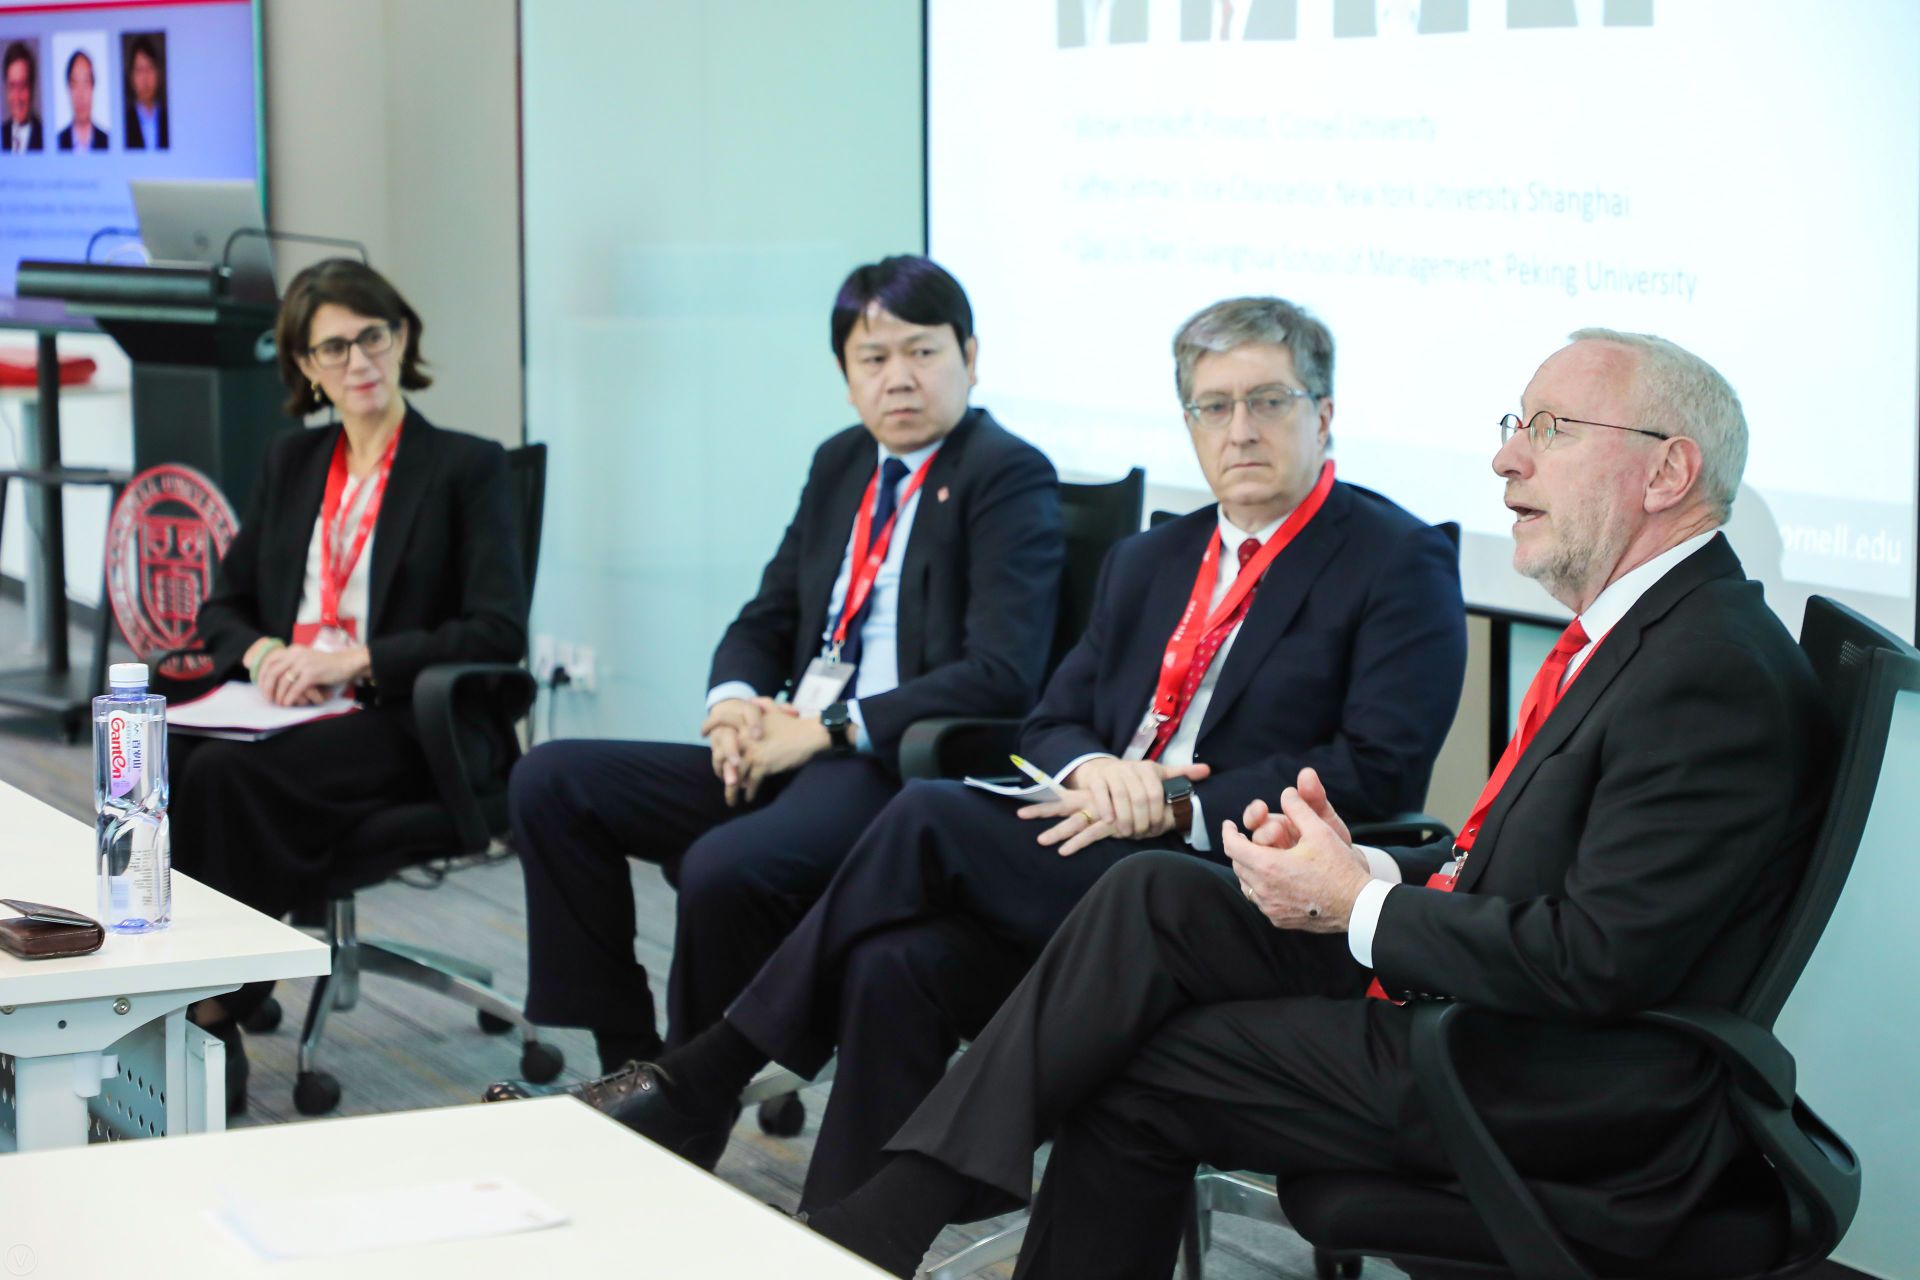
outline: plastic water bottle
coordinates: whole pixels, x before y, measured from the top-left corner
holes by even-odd
[[[144,663],[119,663],[110,668],[110,692],[93,700],[98,898],[99,915],[106,928],[116,933],[142,933],[167,928],[171,915],[171,882],[165,697],[148,692],[148,669]]]

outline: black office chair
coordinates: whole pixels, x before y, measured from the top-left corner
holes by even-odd
[[[542,1042],[521,1009],[491,989],[492,974],[481,965],[408,944],[359,938],[356,927],[355,896],[398,872],[434,859],[483,854],[507,827],[507,777],[522,751],[516,726],[532,705],[538,688],[532,675],[516,663],[467,663],[430,666],[416,678],[411,706],[438,794],[436,799],[386,809],[361,822],[342,843],[333,871],[316,889],[326,905],[325,932],[331,951],[331,973],[315,982],[302,1034],[293,1103],[301,1114],[319,1114],[336,1107],[342,1092],[336,1077],[317,1068],[318,1047],[331,1011],[354,1007],[362,972],[381,974],[440,992],[476,1009],[480,1027],[493,1035],[519,1028],[523,1041],[520,1074],[539,1083],[556,1079],[565,1064],[559,1050]],[[519,498],[524,572],[530,595],[537,570],[544,507],[546,446],[534,443],[508,452],[508,462]],[[281,1017],[277,1003],[270,1001],[247,1024],[249,1030],[270,1030]]]
[[[1109,550],[1120,540],[1140,531],[1144,506],[1145,472],[1136,466],[1119,480],[1105,483],[1060,482],[1066,551],[1053,642],[1045,673],[1050,674],[1084,632],[1091,616],[1099,572]],[[902,779],[954,778],[971,774],[1002,775],[1008,772],[1008,755],[1016,749],[1021,717],[947,717],[915,722],[903,735],[899,761]]]
[[[1860,1169],[1851,1149],[1795,1095],[1794,1059],[1772,1034],[1773,1025],[1823,932],[1853,863],[1880,776],[1895,699],[1902,692],[1920,692],[1920,652],[1848,608],[1821,596],[1808,601],[1801,640],[1844,735],[1832,797],[1801,885],[1775,942],[1736,1011],[1676,1005],[1646,1012],[1639,1019],[1696,1038],[1727,1064],[1734,1115],[1766,1161],[1683,1226],[1656,1261],[1633,1261],[1572,1244],[1557,1231],[1475,1114],[1452,1056],[1456,1038],[1476,1010],[1458,1002],[1427,1002],[1413,1009],[1413,1070],[1459,1184],[1434,1186],[1380,1175],[1324,1174],[1287,1180],[1277,1187],[1283,1219],[1315,1247],[1318,1276],[1358,1276],[1361,1256],[1385,1256],[1418,1280],[1594,1280],[1598,1277],[1768,1278],[1795,1275],[1828,1255],[1851,1223],[1860,1195]],[[1247,1175],[1213,1175],[1240,1180],[1245,1212],[1269,1218],[1275,1205]],[[1203,1221],[1184,1250],[1182,1275],[1197,1280],[1206,1233]],[[1237,1206],[1225,1199],[1211,1207],[1232,1211]]]

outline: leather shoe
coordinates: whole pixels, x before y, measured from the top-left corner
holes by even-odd
[[[633,1083],[616,1103],[604,1110],[616,1120],[691,1163],[712,1172],[723,1155],[742,1107],[736,1102],[710,1113],[685,1108],[672,1097],[673,1080],[655,1064],[641,1063],[635,1066]]]
[[[589,1080],[567,1084],[536,1084],[525,1080],[515,1079],[493,1082],[483,1092],[481,1100],[486,1103],[562,1095],[576,1097],[604,1113],[637,1085],[640,1062],[630,1061],[617,1070]]]

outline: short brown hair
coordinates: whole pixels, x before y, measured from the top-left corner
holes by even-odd
[[[418,315],[392,284],[370,266],[356,259],[335,257],[318,262],[298,273],[288,287],[275,326],[278,370],[290,393],[283,406],[288,414],[299,419],[320,409],[327,403],[299,367],[298,360],[306,354],[313,317],[322,306],[332,304],[407,329],[400,381],[404,390],[421,390],[431,385],[431,378],[424,372],[420,346],[423,324]]]

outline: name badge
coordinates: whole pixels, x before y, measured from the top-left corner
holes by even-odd
[[[803,714],[818,714],[834,702],[841,701],[857,670],[854,665],[822,656],[812,660],[792,696],[791,705]]]
[[[1143,760],[1151,747],[1165,718],[1150,708],[1142,718],[1121,759],[1132,761]]]

